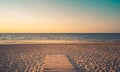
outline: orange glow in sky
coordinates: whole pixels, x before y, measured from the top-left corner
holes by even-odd
[[[100,5],[96,6],[93,5],[95,4],[91,4],[89,7],[85,1],[82,6],[79,1],[78,3],[77,0],[74,0],[74,2],[67,2],[62,0],[61,2],[52,2],[40,0],[38,0],[39,2],[36,0],[17,1],[15,0],[11,1],[7,0],[5,1],[1,1],[0,4],[0,33],[22,33],[26,32],[29,33],[67,33],[71,32],[80,33],[92,33],[103,32],[101,33],[108,32],[120,32],[120,28],[119,30],[120,24],[120,15],[117,15],[116,10],[120,11],[120,10],[117,9],[116,4],[113,4],[114,8],[116,7],[116,9],[110,9],[109,11],[110,6],[111,2],[110,4],[102,5],[106,7],[106,9],[99,7],[103,4],[101,3]],[[107,8],[108,10],[106,10]],[[94,7],[96,8],[93,8]]]

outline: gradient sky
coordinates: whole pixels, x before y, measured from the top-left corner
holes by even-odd
[[[120,33],[120,0],[0,0],[0,33],[17,33],[15,32],[20,33],[27,32],[27,33],[31,32],[36,33],[59,33],[69,32],[86,33]]]

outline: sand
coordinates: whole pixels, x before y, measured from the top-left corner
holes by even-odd
[[[77,72],[119,72],[120,70],[120,44],[9,44],[1,44],[0,47],[0,72],[35,72],[39,72],[43,69],[43,65],[45,64],[46,59],[45,59],[47,55],[65,55],[73,66],[77,69]],[[63,61],[64,63],[64,60]]]

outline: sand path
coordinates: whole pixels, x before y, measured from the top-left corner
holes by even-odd
[[[45,65],[44,63],[42,71],[45,72],[77,72],[74,66],[73,66],[65,55],[47,55],[45,59]]]

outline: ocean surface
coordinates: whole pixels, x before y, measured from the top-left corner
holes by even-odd
[[[33,41],[31,40],[44,41],[83,41],[98,42],[120,42],[120,33],[0,33],[0,41],[15,41],[24,40],[22,41],[26,40]]]

